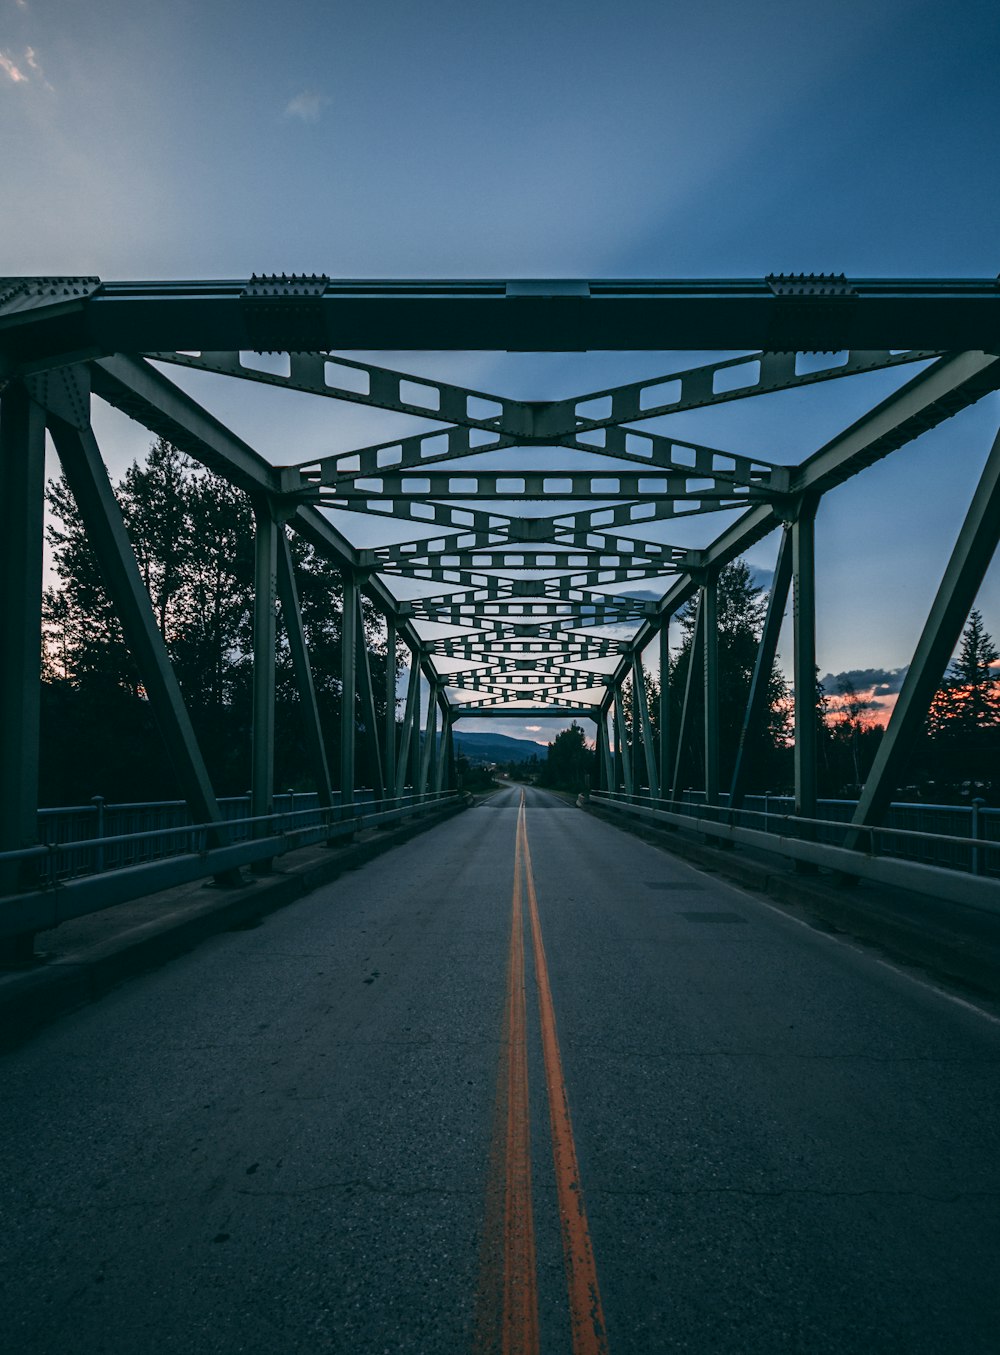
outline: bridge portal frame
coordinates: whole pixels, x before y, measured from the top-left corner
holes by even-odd
[[[716,583],[720,569],[777,528],[783,539],[729,796],[738,805],[791,579],[794,603],[795,811],[806,820],[816,812],[814,516],[825,492],[1000,386],[1000,292],[994,280],[849,280],[839,275],[772,275],[762,280],[340,282],[321,276],[217,282],[103,283],[95,278],[0,278],[0,581],[11,641],[0,679],[0,722],[7,750],[0,779],[0,851],[32,846],[37,802],[37,692],[44,428],[49,429],[82,511],[196,820],[218,823],[218,807],[103,468],[88,414],[94,394],[168,439],[251,496],[256,522],[253,809],[266,814],[272,805],[275,601],[284,611],[318,793],[333,799],[286,533],[294,530],[339,566],[345,597],[340,787],[343,802],[354,800],[357,691],[382,794],[401,796],[411,763],[415,790],[440,789],[449,774],[453,725],[462,717],[559,715],[595,721],[601,778],[638,795],[640,768],[652,799],[677,797],[692,736],[696,669],[701,669],[702,751],[708,803],[719,797]],[[166,377],[154,361],[322,395],[437,421],[443,430],[275,468]],[[923,370],[818,451],[792,467],[665,437],[640,427],[651,418],[911,362]],[[755,352],[568,399],[523,402],[343,357],[362,348],[542,351],[750,348]],[[858,809],[856,830],[880,820],[902,757],[997,547],[1000,450],[994,447]],[[642,680],[644,650],[659,636],[661,672],[669,663],[669,620],[697,597],[696,642],[675,739],[663,683],[656,744]],[[513,447],[554,447],[617,460],[616,473],[454,472],[437,464]],[[702,550],[679,549],[641,536],[643,524],[735,506],[745,511]],[[431,534],[396,545],[356,548],[323,510],[332,508],[411,520]],[[384,617],[392,656],[386,679],[391,717],[379,734],[360,605],[362,591]],[[552,480],[567,508],[550,518],[520,517],[489,508],[492,499],[546,497]],[[452,700],[439,657],[459,657],[488,679]],[[451,593],[409,604],[386,584],[396,574],[447,584]],[[410,648],[411,670],[402,725],[395,721],[395,638]],[[654,605],[604,588],[666,575],[675,580]],[[465,627],[463,639],[424,639],[415,626],[421,618]],[[795,354],[842,351],[846,361],[800,371]],[[536,587],[492,571],[547,568],[559,574]],[[639,620],[627,643],[590,632]],[[286,353],[283,374],[242,356]],[[601,690],[593,703],[573,698],[589,675]],[[608,656],[617,663],[604,677],[581,665]],[[626,681],[632,684],[633,722],[629,732],[622,700]],[[546,682],[517,681],[517,669],[530,663]],[[419,676],[430,687],[422,741]],[[613,714],[614,758],[606,735]]]

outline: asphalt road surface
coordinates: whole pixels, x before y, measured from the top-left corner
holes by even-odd
[[[511,788],[247,930],[225,935],[52,1026],[0,1064],[0,1347],[11,1355],[189,1355],[441,1352],[575,1355],[673,1352],[960,1353],[1000,1351],[1000,1026],[994,1018],[540,791]]]

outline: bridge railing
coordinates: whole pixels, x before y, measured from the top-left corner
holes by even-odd
[[[896,823],[858,829],[858,847],[844,846],[851,817],[844,811],[839,819],[802,817],[786,811],[793,806],[787,797],[747,797],[739,809],[731,811],[725,803],[707,804],[702,794],[687,792],[681,800],[664,799],[642,794],[594,791],[590,797],[594,803],[637,817],[657,820],[673,827],[689,827],[721,841],[773,851],[801,862],[950,899],[1000,910],[1000,812],[980,808],[961,826],[976,829],[976,835],[929,831]],[[895,810],[963,811],[961,806],[895,805]],[[853,802],[841,801],[838,806],[853,811]],[[758,809],[753,806],[752,799],[766,800]]]
[[[216,823],[167,822],[172,816],[183,817],[183,806],[167,802],[112,807],[126,812],[111,820],[116,827],[153,820],[153,826],[108,834],[106,818],[98,835],[96,811],[88,821],[77,806],[50,816],[48,827],[53,838],[58,831],[73,832],[74,825],[89,824],[90,836],[48,842],[0,854],[0,867],[7,878],[16,871],[23,888],[0,900],[0,938],[22,936],[110,906],[209,876],[224,877],[246,866],[258,865],[301,847],[319,843],[335,844],[366,828],[388,825],[463,801],[459,792],[444,790],[373,800],[371,792],[356,792],[354,803],[319,806],[315,796],[295,795],[294,800],[312,802],[262,816],[248,816],[242,797],[236,816]]]
[[[38,812],[38,836],[41,843],[55,849],[49,856],[48,870],[60,881],[165,858],[186,850],[176,830],[192,827],[190,814],[183,800],[111,803],[96,795],[90,804],[43,809]],[[324,823],[318,795],[314,792],[288,792],[274,796],[275,815],[293,813],[302,816],[295,821],[302,827]],[[219,803],[230,842],[246,841],[254,835],[250,814],[250,795],[219,798]],[[371,804],[375,795],[371,789],[355,790],[355,804]],[[334,806],[340,804],[340,794],[334,793]]]
[[[975,873],[989,873],[986,860],[993,861],[992,872],[1000,876],[1000,863],[993,854],[977,853],[973,842],[978,839],[1000,844],[1000,809],[978,804],[962,805],[915,802],[893,802],[877,839],[877,853]],[[728,794],[720,794],[718,807],[726,812],[726,821],[767,831],[786,831],[788,817],[794,815],[794,798],[786,795],[745,795],[740,808],[730,815]],[[857,808],[857,800],[828,798],[817,801],[815,840],[840,845]],[[708,812],[704,790],[684,790],[679,803],[698,807],[700,812]]]

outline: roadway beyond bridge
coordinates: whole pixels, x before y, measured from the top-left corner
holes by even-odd
[[[1000,1023],[994,1018],[542,792],[511,788],[247,930],[222,937],[48,1029],[3,1062],[0,1272],[5,1349],[20,1355],[155,1355],[506,1352],[560,1355],[746,1352],[996,1352],[1000,1330],[1000,1127]]]

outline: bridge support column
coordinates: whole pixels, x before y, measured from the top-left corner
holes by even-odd
[[[344,815],[350,817],[354,811],[355,789],[356,695],[356,672],[355,665],[357,640],[358,592],[357,584],[353,571],[346,569],[342,573],[343,595],[341,638],[341,704],[340,801]]]
[[[387,783],[384,774],[369,655],[365,635],[363,612],[360,591],[356,590],[356,656],[362,711],[372,763],[372,777],[374,798],[379,801],[385,797]]]
[[[386,708],[384,732],[384,765],[386,796],[392,798],[395,794],[397,751],[397,740],[396,717],[397,701],[396,696],[397,674],[396,649],[397,637],[395,618],[387,614],[386,619],[386,651],[385,694]]]
[[[887,728],[858,803],[845,846],[858,849],[867,846],[867,835],[858,829],[882,822],[916,736],[920,731],[936,689],[959,640],[1000,539],[1000,434],[997,435],[919,640]]]
[[[659,637],[660,694],[659,701],[659,762],[660,792],[663,797],[670,799],[672,792],[670,782],[671,769],[670,752],[670,658],[669,635],[670,616],[665,614],[661,618]]]
[[[254,585],[252,746],[251,757],[251,817],[262,818],[273,815],[276,639],[276,586],[279,526],[271,505],[264,500],[253,503],[255,526]],[[265,837],[271,830],[270,823],[254,824],[254,837]],[[268,873],[272,861],[264,860],[254,866],[255,873]]]
[[[704,627],[704,593],[700,590],[696,607],[695,623],[689,655],[675,757],[672,788],[672,799],[679,800],[682,789],[682,775],[685,757],[691,737],[694,706],[695,676],[702,662]]]
[[[429,690],[426,717],[426,723],[421,751],[419,777],[416,791],[421,797],[426,796],[436,740],[437,706],[437,685],[432,683]]]
[[[818,708],[816,674],[815,623],[815,520],[817,501],[811,500],[801,504],[791,526],[794,634],[794,752],[795,814],[801,817],[816,818],[817,805]]]
[[[21,384],[13,381],[0,398],[0,604],[3,610],[3,659],[0,663],[0,730],[4,754],[0,759],[0,851],[13,851],[37,843],[39,772],[40,676],[45,434],[44,412]],[[29,872],[15,864],[0,868],[0,895],[31,883]],[[12,959],[30,958],[33,938],[28,934],[9,947]]]
[[[407,774],[410,770],[411,748],[419,748],[419,737],[414,738],[414,730],[419,728],[419,705],[420,681],[419,659],[416,651],[411,651],[409,674],[402,726],[395,790],[396,798],[401,797],[404,792]],[[411,788],[416,792],[416,778],[411,774]]]
[[[627,734],[627,724],[625,718],[621,687],[615,690],[615,712],[616,742],[619,752],[625,794],[630,800],[634,794],[634,785],[632,769],[632,762],[629,752]]]
[[[718,804],[720,772],[720,740],[719,729],[720,715],[718,605],[718,573],[713,570],[706,579],[702,592],[702,606],[704,614],[703,635],[703,677],[704,683],[703,702],[705,783],[705,795],[706,805]]]
[[[446,766],[450,739],[451,723],[442,699],[440,703],[441,717],[441,730],[437,746],[434,770],[433,789],[435,793],[440,793],[444,787]]]
[[[760,746],[764,720],[768,707],[768,688],[777,652],[778,640],[786,607],[792,571],[791,533],[789,527],[784,527],[782,535],[763,628],[758,648],[731,782],[729,807],[731,811],[738,810],[744,800],[753,749]]]
[[[135,660],[151,706],[159,724],[184,797],[194,821],[219,825],[208,833],[209,846],[224,845],[228,836],[221,824],[221,815],[189,716],[130,543],[125,525],[86,413],[68,409],[58,415],[49,412],[49,425],[64,471],[130,651]],[[239,883],[239,873],[234,871],[217,877],[220,883]],[[80,398],[89,410],[89,389],[84,396],[82,382]]]
[[[280,527],[277,541],[277,585],[289,646],[303,720],[307,754],[310,760],[320,806],[328,810],[333,804],[330,773],[320,721],[311,665],[304,633],[290,544],[285,529]]]
[[[632,661],[633,681],[633,723],[638,726],[650,796],[656,800],[659,796],[659,789],[651,724],[649,714],[641,652],[633,651]]]
[[[616,789],[614,778],[614,767],[609,743],[608,724],[608,713],[602,709],[597,719],[596,727],[598,750],[598,763],[599,783],[602,789],[610,792]]]

